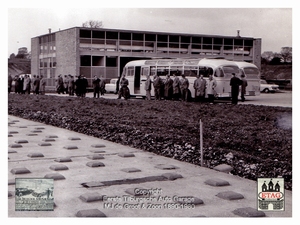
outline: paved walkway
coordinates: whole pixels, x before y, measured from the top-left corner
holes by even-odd
[[[120,217],[240,217],[249,216],[292,217],[292,191],[285,191],[285,211],[279,212],[268,212],[257,211],[257,182],[234,176],[227,173],[201,167],[154,154],[71,131],[8,115],[8,217],[15,217]],[[55,206],[53,211],[15,211],[15,178],[45,178],[54,178],[54,200]]]

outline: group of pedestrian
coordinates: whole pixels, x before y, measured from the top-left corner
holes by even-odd
[[[189,81],[183,73],[181,76],[181,78],[179,78],[177,73],[173,73],[173,80],[168,73],[165,80],[161,79],[158,75],[154,75],[154,79],[151,81],[149,74],[145,83],[146,97],[147,100],[151,100],[151,84],[153,84],[155,100],[159,100],[163,99],[168,100],[174,100],[189,101],[191,98],[191,93],[189,89]],[[198,74],[193,86],[195,90],[195,101],[199,102],[203,102],[207,93],[210,102],[213,102],[214,97],[215,93],[216,82],[210,74],[208,81],[204,80],[203,75],[199,75]]]
[[[168,73],[166,76],[166,79],[164,80],[158,75],[154,75],[154,79],[152,80],[151,81],[149,74],[145,83],[146,97],[147,100],[151,100],[151,84],[153,84],[155,100],[159,100],[163,99],[168,100],[178,100],[180,99],[184,101],[188,101],[190,99],[191,95],[190,91],[189,90],[189,82],[187,78],[186,78],[184,74],[181,75],[181,79],[179,79],[177,73],[173,73],[173,80]]]
[[[70,74],[68,75],[64,75],[64,79],[60,73],[56,81],[56,92],[59,94],[68,94],[69,96],[73,96],[75,95],[79,97],[86,97],[87,89],[88,85],[88,81],[86,77],[84,75],[74,76]]]
[[[32,78],[29,74],[21,75],[16,75],[13,79],[9,73],[8,78],[8,92],[9,94],[12,90],[11,91],[12,85],[13,80],[15,84],[14,87],[15,89],[15,93],[20,94],[30,94],[32,91],[32,93],[37,95],[39,94],[44,95],[45,93],[46,79],[42,76],[44,75],[39,76],[34,74]]]

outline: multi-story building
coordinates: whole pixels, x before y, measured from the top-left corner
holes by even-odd
[[[35,37],[31,39],[31,74],[42,75],[48,79],[47,86],[54,86],[57,75],[84,75],[90,80],[95,75],[105,78],[107,81],[120,75],[125,64],[130,61],[139,59],[162,58],[215,58],[220,57],[231,60],[252,62],[260,68],[261,56],[261,38],[246,37],[236,36],[204,35],[198,34],[173,33],[111,29],[101,28],[94,28],[75,27],[64,30],[53,32],[49,29],[49,33]]]

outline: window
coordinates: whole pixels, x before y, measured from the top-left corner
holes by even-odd
[[[157,38],[158,36],[158,41],[161,42],[168,42],[168,35],[158,35]]]
[[[157,69],[157,75],[161,76],[165,76],[165,75],[169,74],[169,67],[167,66],[158,66]]]
[[[133,40],[142,41],[144,40],[144,34],[140,33],[134,33],[133,32],[132,37]]]
[[[155,66],[151,66],[150,69],[150,75],[152,75],[152,76],[156,74],[156,67]]]
[[[176,76],[180,76],[183,72],[182,73],[183,69],[182,66],[171,66],[170,69],[170,73],[171,75],[175,73],[178,75]]]
[[[184,69],[184,75],[186,76],[195,77],[197,76],[198,68],[199,67],[191,66],[185,66]]]
[[[190,37],[188,36],[181,36],[181,41],[179,42],[184,43],[190,43]]]
[[[224,74],[221,68],[217,68],[215,71],[215,72],[214,76],[217,77],[224,77]]]
[[[118,39],[118,33],[116,32],[106,32],[106,39]]]
[[[131,33],[129,33],[121,32],[120,35],[120,40],[131,40]]]
[[[154,34],[145,34],[145,40],[148,41],[156,41],[156,35]]]
[[[173,42],[178,43],[179,41],[179,36],[171,35],[169,37],[169,42]]]
[[[234,66],[225,66],[222,68],[225,76],[227,77],[231,77],[232,75],[232,73],[238,74],[239,72],[239,68]]]
[[[149,67],[142,67],[141,71],[141,75],[149,75],[149,70],[150,72]]]
[[[128,67],[127,72],[127,74],[125,75],[130,76],[134,76],[134,67],[132,66],[133,67]]]
[[[92,31],[92,37],[95,38],[100,39],[104,39],[105,37],[105,32],[103,31]]]
[[[209,75],[213,73],[213,69],[210,67],[206,67],[200,66],[199,69],[199,75],[203,75],[203,77],[209,77]]]
[[[91,56],[88,55],[84,55],[80,57],[80,66],[91,66]]]
[[[80,38],[91,38],[91,30],[80,30]]]
[[[246,74],[247,78],[259,78],[259,74],[260,74],[259,70],[257,68],[247,67],[249,68],[244,68],[245,76]]]

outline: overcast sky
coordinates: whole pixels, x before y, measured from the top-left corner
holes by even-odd
[[[99,7],[103,4],[97,4],[97,7],[85,8],[31,8],[26,7],[20,8],[8,7],[8,56],[12,53],[17,53],[18,48],[22,47],[26,47],[31,51],[31,38],[37,36],[48,33],[48,28],[51,28],[52,32],[77,26],[81,26],[83,22],[90,20],[95,20],[102,21],[104,28],[154,31],[183,33],[217,35],[224,35],[235,36],[238,30],[240,30],[240,35],[247,37],[262,38],[262,52],[267,51],[279,52],[282,46],[292,46],[292,7],[262,8],[247,8],[243,7],[233,8],[210,8],[193,7],[185,8],[181,7],[173,8],[149,8],[141,7],[123,8]]]

